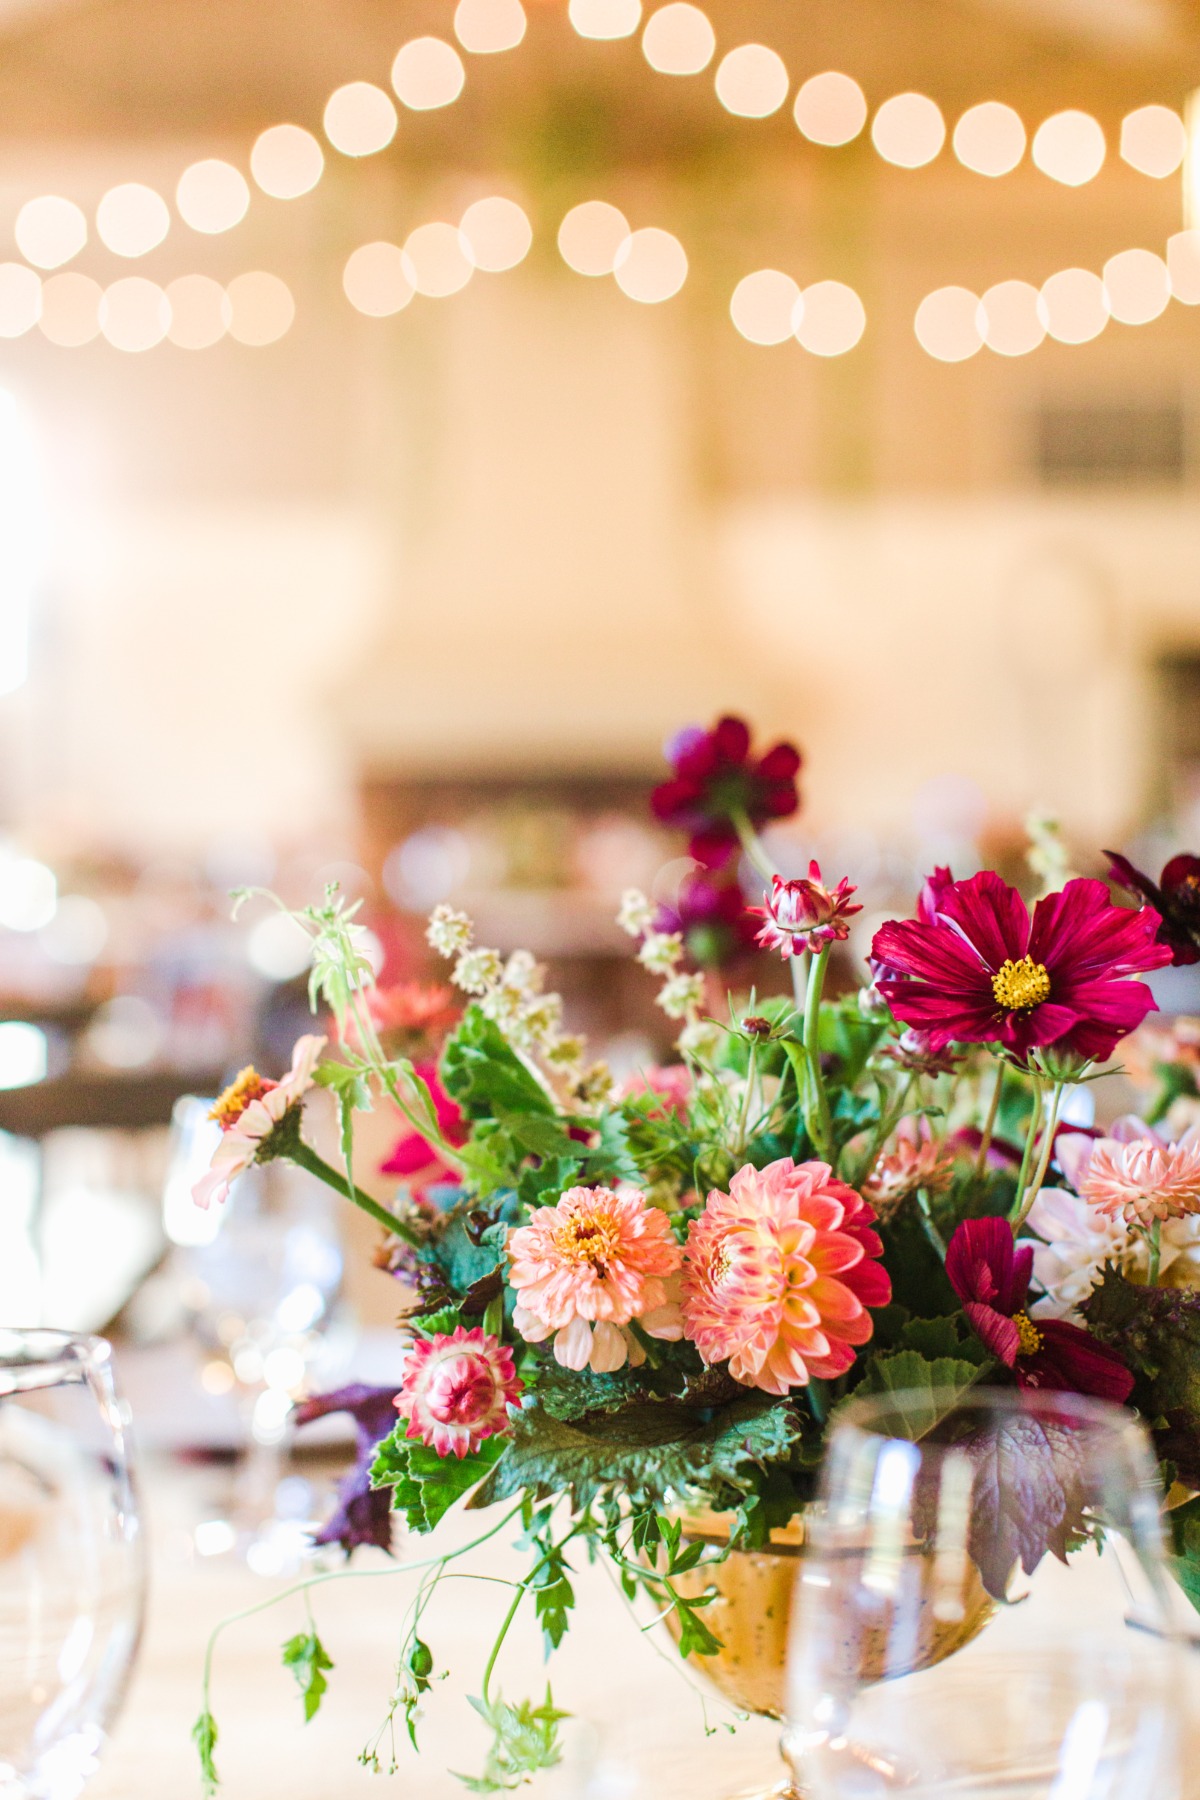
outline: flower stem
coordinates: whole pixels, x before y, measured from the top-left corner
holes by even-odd
[[[998,1062],[996,1079],[981,1137],[981,1141],[975,1164],[974,1172],[976,1177],[980,1178],[985,1174],[987,1161],[996,1122],[1005,1073],[1005,1066],[1003,1062]]]
[[[1033,1075],[1033,1101],[1018,1178],[1011,1217],[1015,1218],[1020,1206],[1024,1191],[1035,1142],[1042,1119],[1042,1085],[1037,1075]]]
[[[729,815],[745,854],[757,872],[769,886],[777,872],[768,856],[760,838],[745,812],[740,809],[733,809]]]
[[[287,1153],[290,1160],[320,1179],[348,1199],[394,1235],[419,1248],[423,1241],[416,1231],[366,1194],[327,1163],[308,1145],[301,1141]]]
[[[1148,1235],[1149,1254],[1148,1285],[1157,1286],[1159,1281],[1161,1252],[1161,1221],[1155,1219]]]
[[[818,1149],[827,1159],[832,1153],[832,1126],[827,1096],[821,1071],[819,1042],[821,1005],[830,949],[826,944],[816,957],[810,972],[805,1008],[803,1040],[806,1052],[819,1137]]]
[[[1065,1084],[1061,1081],[1055,1083],[1041,1151],[1034,1176],[1027,1193],[1021,1196],[1019,1207],[1013,1222],[1014,1236],[1024,1223],[1038,1195],[1046,1177],[1053,1148],[1059,1108]]]

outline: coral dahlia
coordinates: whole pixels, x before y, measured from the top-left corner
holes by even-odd
[[[869,1341],[874,1326],[867,1307],[885,1305],[891,1296],[890,1280],[877,1259],[883,1254],[872,1209],[822,1162],[795,1163],[787,1157],[758,1170],[747,1164],[732,1177],[729,1192],[711,1192],[703,1215],[690,1225],[682,1284],[684,1329],[708,1365],[728,1359],[730,1374],[744,1384],[780,1396],[814,1378],[834,1378],[851,1367],[857,1346]]]
[[[886,970],[876,983],[899,1019],[927,1033],[934,1049],[953,1042],[997,1042],[1022,1058],[1035,1048],[1052,1045],[1090,1060],[1107,1059],[1119,1038],[1136,1027],[1156,1004],[1147,986],[1129,978],[1170,962],[1171,950],[1155,941],[1160,916],[1148,907],[1138,911],[1117,907],[1100,880],[1076,879],[1036,903],[1032,918],[1018,892],[989,870],[965,881],[942,885],[918,919],[885,924],[876,935],[871,955]]]
[[[604,1372],[644,1360],[644,1352],[628,1327],[634,1320],[653,1337],[677,1338],[683,1335],[677,1307],[671,1300],[666,1283],[680,1268],[682,1256],[665,1213],[648,1204],[643,1193],[631,1188],[575,1187],[564,1192],[556,1205],[535,1210],[528,1224],[508,1233],[509,1279],[518,1299],[513,1322],[528,1342],[541,1342],[552,1336],[555,1359],[564,1367]]]
[[[515,1370],[512,1350],[481,1329],[459,1327],[452,1333],[417,1341],[405,1359],[403,1382],[393,1404],[409,1425],[405,1437],[419,1440],[442,1456],[462,1457],[478,1450],[484,1440],[508,1428],[508,1407],[519,1403],[524,1386]]]

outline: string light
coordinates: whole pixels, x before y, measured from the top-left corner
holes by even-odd
[[[582,203],[571,209],[562,220],[557,237],[558,248],[565,262],[578,273],[590,277],[599,277],[612,274],[619,253],[631,234],[627,218],[614,206],[599,200]]]
[[[316,137],[304,128],[289,122],[265,129],[256,140],[251,153],[251,173],[262,191],[274,198],[291,200],[310,192],[320,179],[324,168],[324,154]]]
[[[935,290],[922,300],[915,315],[914,330],[920,345],[935,359],[949,363],[961,362],[975,355],[982,347],[984,340],[979,317],[980,303],[976,295],[965,287],[951,285]]]
[[[956,157],[966,167],[984,176],[997,178],[1011,172],[1022,160],[1026,146],[1026,132],[1020,116],[1010,107],[998,102],[986,102],[971,108],[961,116],[954,130],[953,147]]]
[[[850,77],[837,71],[828,71],[809,78],[799,89],[794,106],[794,118],[799,129],[811,141],[826,146],[836,147],[850,142],[860,134],[868,116],[867,103],[861,87]]]
[[[1105,329],[1109,318],[1109,309],[1103,281],[1095,273],[1079,268],[1072,268],[1055,273],[1043,284],[1040,295],[1040,312],[1048,333],[1062,343],[1076,345],[1091,341]]]
[[[458,228],[446,222],[434,221],[419,226],[410,233],[404,245],[405,273],[416,293],[435,298],[447,297],[463,289],[471,279],[474,269],[464,247]]]
[[[1020,280],[1006,280],[989,288],[980,300],[979,325],[985,344],[995,353],[1012,358],[1028,354],[1040,346],[1046,335],[1046,325],[1041,311],[1039,290],[1031,284]]]
[[[772,48],[756,43],[746,43],[728,52],[720,62],[714,79],[718,99],[730,114],[751,118],[764,118],[776,112],[786,101],[790,86],[790,77],[783,59]]]
[[[82,347],[100,334],[99,312],[103,291],[99,283],[89,277],[74,271],[64,271],[48,278],[43,284],[39,328],[48,340],[61,347]]]
[[[765,346],[779,345],[793,337],[793,316],[802,291],[796,281],[786,273],[773,269],[763,269],[744,277],[737,285],[731,298],[730,311],[733,323],[742,336],[752,343]]]
[[[283,337],[291,327],[295,316],[295,304],[289,288],[281,278],[267,271],[251,271],[236,277],[229,285],[227,293],[230,309],[228,327],[230,335],[243,345],[254,347],[266,346]]]
[[[96,220],[97,232],[105,246],[115,254],[128,259],[139,258],[159,246],[167,236],[170,225],[170,213],[166,203],[155,190],[141,183],[122,183],[106,192],[97,207]]]
[[[357,158],[378,153],[391,142],[397,128],[398,116],[391,98],[381,89],[367,82],[355,81],[338,88],[330,97],[325,108],[323,120],[326,135],[333,146],[344,155]]]
[[[343,270],[343,288],[352,305],[361,313],[377,318],[395,315],[409,304],[415,291],[409,275],[404,252],[399,246],[384,240],[362,245],[352,253]]]
[[[0,265],[0,338],[11,339],[24,335],[39,321],[42,305],[42,282],[39,276],[24,264],[3,261]]]
[[[16,243],[26,261],[41,269],[53,270],[73,259],[86,244],[88,233],[86,217],[78,206],[63,197],[48,194],[26,202],[19,211],[15,223]]]
[[[143,276],[129,276],[116,281],[106,289],[99,304],[98,317],[101,333],[113,347],[128,353],[140,353],[153,348],[166,337],[171,318],[170,304],[162,288]]]
[[[861,339],[866,327],[866,313],[859,295],[849,286],[833,280],[824,280],[804,289],[793,312],[793,329],[798,342],[811,353],[825,357],[839,356],[853,349]]]
[[[569,0],[568,14],[571,24],[580,36],[600,40],[613,40],[630,36],[637,30],[642,14],[641,0]]]
[[[1173,235],[1167,242],[1167,264],[1173,297],[1186,305],[1200,304],[1200,230],[1187,229]]]
[[[1094,179],[1105,161],[1106,146],[1103,130],[1095,119],[1082,111],[1068,110],[1052,116],[1039,127],[1033,138],[1032,161],[1043,173],[1064,185],[1081,186]]]
[[[170,312],[167,336],[172,345],[189,350],[201,350],[211,347],[226,335],[232,314],[232,307],[226,292],[219,282],[202,274],[183,275],[170,283],[165,290]]]
[[[1183,162],[1187,149],[1187,133],[1182,118],[1170,108],[1159,105],[1149,105],[1131,112],[1122,122],[1120,141],[1120,154],[1123,160],[1137,171],[1154,179],[1163,179],[1175,173]]]
[[[1113,256],[1104,264],[1103,281],[1108,307],[1112,317],[1122,323],[1136,325],[1152,322],[1165,311],[1171,297],[1171,282],[1167,264],[1161,257],[1146,249],[1134,248]]]
[[[454,31],[459,41],[468,52],[478,55],[495,54],[517,47],[524,38],[527,26],[525,12],[519,0],[460,0],[454,15]]]
[[[615,254],[613,273],[617,284],[628,297],[643,304],[657,304],[667,301],[680,291],[688,275],[688,260],[682,244],[670,233],[655,226],[632,231]]]
[[[716,48],[716,34],[705,12],[684,0],[674,0],[653,13],[643,32],[642,49],[647,62],[659,73],[675,76],[688,76],[700,73],[710,64]]]
[[[910,169],[923,166],[934,160],[942,149],[946,135],[944,120],[936,102],[918,93],[905,93],[894,96],[882,104],[872,121],[871,136],[876,149],[883,158],[897,166]]]
[[[527,215],[517,203],[503,196],[482,198],[468,206],[461,219],[459,230],[464,249],[476,269],[490,273],[506,272],[517,266],[527,255],[533,240],[533,230]]]
[[[217,235],[234,228],[246,216],[250,201],[250,189],[244,177],[236,167],[220,159],[205,159],[189,166],[180,178],[176,190],[176,207],[181,217],[192,229],[207,235]]]
[[[392,88],[401,102],[411,110],[421,111],[434,110],[450,105],[459,97],[465,84],[465,67],[453,46],[437,36],[421,36],[406,43],[395,56],[391,73]]]

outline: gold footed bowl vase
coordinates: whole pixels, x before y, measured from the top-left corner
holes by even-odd
[[[724,1647],[714,1656],[691,1656],[688,1662],[738,1710],[782,1722],[786,1713],[786,1676],[789,1640],[796,1606],[803,1603],[803,1589],[796,1578],[807,1547],[803,1515],[771,1534],[770,1548],[733,1552],[722,1562],[702,1564],[672,1582],[689,1599],[716,1588],[716,1596],[702,1616]],[[933,1615],[933,1557],[916,1545],[910,1553],[929,1568],[930,1600],[919,1617],[912,1659],[903,1673],[912,1674],[941,1663],[978,1637],[998,1609],[973,1571],[962,1618],[948,1622]],[[801,1772],[790,1760],[785,1736],[780,1749],[786,1769],[776,1783],[742,1791],[734,1800],[807,1800]],[[723,1548],[731,1525],[728,1516],[694,1513],[684,1517],[684,1538]],[[882,1637],[876,1646],[864,1639],[859,1672],[863,1682],[882,1679],[885,1647]],[[679,1627],[673,1612],[666,1611],[667,1627],[678,1642]],[[898,1674],[893,1657],[889,1673]]]

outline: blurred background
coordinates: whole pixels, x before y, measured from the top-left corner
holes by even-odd
[[[1200,10],[1189,0],[457,0],[0,0],[0,1314],[9,1322],[117,1328],[154,1363],[139,1402],[147,1438],[234,1456],[278,1448],[292,1399],[307,1387],[395,1367],[393,1288],[371,1265],[372,1232],[279,1165],[245,1183],[226,1216],[196,1215],[187,1194],[212,1139],[204,1102],[248,1060],[278,1076],[306,1019],[304,938],[261,899],[231,919],[230,889],[257,884],[300,906],[334,882],[358,900],[384,987],[436,978],[421,921],[441,899],[471,911],[482,943],[532,950],[618,1076],[666,1054],[670,1030],[612,915],[629,884],[677,906],[692,865],[646,807],[670,732],[731,710],[804,748],[803,810],[773,846],[788,871],[813,854],[862,889],[864,930],[911,899],[933,861],[1019,871],[1029,812],[1060,819],[1077,869],[1096,870],[1108,845],[1147,861],[1200,844],[1200,241],[1189,170],[1200,174]],[[250,1509],[307,1517],[268,1455]],[[363,1184],[394,1195],[386,1119],[364,1150]],[[1160,997],[1177,1010],[1200,999],[1175,970]],[[692,949],[710,965],[719,951],[701,917]],[[232,1543],[223,1513],[207,1547]]]

